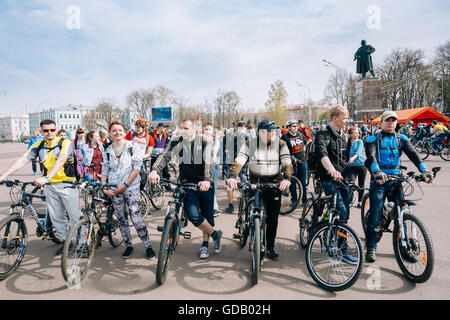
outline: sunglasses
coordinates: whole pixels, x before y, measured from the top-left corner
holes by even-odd
[[[43,129],[43,132],[46,133],[52,132],[56,132],[56,129]]]

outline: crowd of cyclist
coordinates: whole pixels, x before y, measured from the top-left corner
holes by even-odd
[[[321,181],[324,193],[330,195],[335,193],[336,182],[344,179],[357,182],[363,188],[368,171],[370,175],[370,200],[371,206],[366,231],[366,262],[374,262],[376,249],[375,228],[381,215],[389,184],[387,176],[400,174],[400,158],[403,152],[420,171],[429,184],[432,180],[432,175],[411,144],[410,137],[420,138],[434,133],[433,146],[440,151],[440,145],[448,134],[448,128],[434,121],[431,128],[420,127],[413,133],[411,124],[398,126],[396,112],[386,111],[381,118],[381,126],[368,127],[365,123],[361,127],[348,125],[348,112],[345,107],[335,106],[330,111],[330,121],[325,127],[307,128],[302,121],[290,120],[280,129],[272,121],[263,120],[256,126],[240,121],[232,129],[216,128],[210,123],[198,128],[194,120],[184,119],[172,133],[162,122],[151,131],[147,119],[137,119],[134,130],[128,132],[121,122],[112,122],[107,133],[91,131],[86,134],[83,129],[78,129],[74,141],[68,139],[64,130],[57,131],[55,121],[45,120],[40,123],[42,138],[36,132],[25,154],[0,176],[1,182],[32,160],[34,173],[37,177],[37,163],[41,165],[42,176],[36,178],[35,184],[43,187],[50,216],[57,233],[64,242],[67,236],[67,212],[71,226],[83,215],[78,205],[78,191],[65,185],[82,177],[91,182],[115,184],[116,188],[104,188],[103,193],[111,197],[120,226],[120,231],[126,245],[122,256],[125,260],[134,252],[128,219],[129,216],[145,249],[145,257],[152,260],[155,256],[147,227],[141,214],[141,170],[147,170],[149,183],[158,183],[161,177],[168,177],[168,165],[174,155],[178,160],[178,180],[183,183],[194,183],[198,185],[198,191],[188,190],[183,201],[187,217],[203,233],[203,241],[200,248],[200,259],[209,257],[208,242],[212,238],[215,253],[220,253],[223,232],[215,227],[215,219],[220,213],[217,198],[219,179],[226,180],[228,206],[222,211],[234,214],[233,196],[238,181],[254,183],[279,183],[279,191],[262,194],[267,213],[266,228],[266,257],[275,260],[280,259],[275,247],[282,192],[290,188],[293,202],[305,203],[307,199],[306,182],[308,171],[314,171],[317,179]],[[336,206],[340,212],[341,219],[347,222],[350,217],[350,192],[345,189],[339,189]],[[297,198],[290,181],[293,175],[301,182],[303,192]],[[344,252],[343,260],[351,264],[357,262],[348,252]],[[150,166],[144,165],[144,159],[151,159]],[[358,194],[358,206],[361,206],[362,194]],[[62,246],[56,253],[61,254]]]

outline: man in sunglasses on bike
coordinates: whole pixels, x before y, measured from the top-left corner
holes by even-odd
[[[419,170],[427,183],[431,183],[433,178],[432,174],[421,160],[407,136],[395,132],[398,116],[394,111],[385,111],[381,117],[381,131],[378,133],[367,138],[365,148],[367,159],[365,164],[372,175],[369,194],[370,204],[370,208],[365,229],[366,237],[366,245],[367,249],[366,262],[375,262],[376,258],[375,251],[376,253],[377,244],[375,228],[377,227],[382,214],[383,207],[392,181],[388,181],[388,175],[396,176],[400,174],[400,158],[403,151],[407,156]],[[405,259],[415,259],[404,252]]]
[[[267,184],[280,182],[278,193],[270,191],[262,194],[262,198],[266,214],[266,245],[267,251],[266,256],[273,260],[278,260],[279,256],[275,249],[275,241],[281,204],[281,193],[290,187],[290,180],[293,174],[293,169],[289,150],[285,142],[276,136],[276,127],[272,121],[264,120],[258,124],[258,134],[252,139],[243,145],[230,169],[229,179],[227,181],[228,186],[232,189],[237,189],[237,182],[236,178],[244,165],[248,162],[250,183],[256,183]]]
[[[67,228],[67,221],[65,213],[68,212],[71,227],[78,221],[81,215],[81,211],[78,204],[79,195],[77,190],[72,188],[65,188],[71,185],[64,182],[76,181],[76,170],[74,156],[74,144],[68,139],[63,139],[57,137],[56,124],[53,120],[43,120],[40,125],[44,140],[37,142],[30,147],[24,155],[20,158],[0,177],[0,181],[6,180],[6,177],[19,170],[29,162],[38,158],[44,167],[44,176],[35,180],[35,185],[40,187],[44,186],[44,193],[51,220],[61,240],[65,241],[68,232]],[[64,243],[56,253],[58,255],[62,253]]]

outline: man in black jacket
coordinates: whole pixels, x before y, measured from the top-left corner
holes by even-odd
[[[302,197],[302,203],[305,204],[307,197],[306,183],[307,169],[306,157],[305,152],[305,148],[307,143],[307,139],[305,135],[298,131],[298,123],[294,120],[289,120],[286,124],[288,131],[280,138],[286,142],[286,143],[290,153],[294,172],[293,175],[298,178],[302,186],[303,194],[298,196]],[[292,202],[298,202],[297,195],[295,188],[295,184],[292,183],[290,189]]]
[[[204,135],[196,135],[196,133],[193,120],[183,120],[180,125],[181,136],[172,138],[169,144],[163,152],[157,158],[153,166],[153,170],[149,176],[150,183],[157,183],[160,179],[159,173],[167,165],[173,154],[179,157],[179,181],[182,183],[193,183],[198,184],[199,191],[187,190],[184,199],[184,208],[188,218],[191,222],[203,232],[203,242],[200,251],[200,258],[204,259],[209,256],[208,247],[209,236],[213,237],[215,253],[221,253],[221,244],[222,230],[214,230],[214,215],[213,204],[214,200],[213,173],[212,150],[212,140]]]
[[[315,140],[315,148],[319,162],[318,165],[318,174],[322,183],[323,189],[326,195],[334,195],[336,190],[336,186],[335,182],[343,180],[348,173],[349,169],[348,163],[349,159],[347,150],[348,146],[348,137],[344,130],[348,120],[348,111],[345,107],[339,106],[335,106],[330,111],[330,122],[323,131],[317,132]],[[350,194],[348,189],[342,188],[338,191],[336,207],[340,214],[340,219],[346,223],[349,219],[350,199]],[[356,265],[357,261],[344,247],[343,252],[343,260],[348,263]]]

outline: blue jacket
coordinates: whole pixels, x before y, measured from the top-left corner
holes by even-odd
[[[34,136],[30,138],[29,144],[27,149],[28,149],[34,144],[44,139],[42,136],[34,137]]]
[[[359,156],[350,164],[349,162],[349,166],[354,167],[359,166],[363,166],[365,162],[365,158],[363,154],[363,150],[364,144],[362,140],[360,139],[359,139],[353,143],[351,143],[350,154],[350,158],[356,154]]]
[[[421,161],[420,157],[414,149],[408,137],[402,134],[388,133],[383,131],[366,139],[366,155],[367,157],[366,166],[373,174],[376,170],[380,170],[388,175],[398,175],[400,172],[400,158],[403,151],[408,157],[421,172],[427,169],[425,163]],[[400,148],[398,145],[398,136],[400,141]]]

